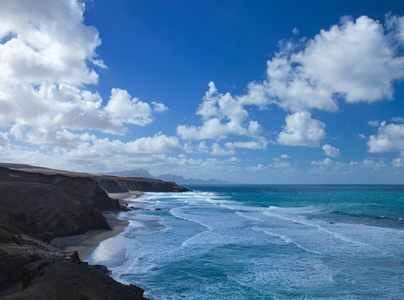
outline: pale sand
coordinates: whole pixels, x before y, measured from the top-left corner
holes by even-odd
[[[57,238],[53,239],[50,244],[66,252],[77,251],[81,260],[85,260],[91,251],[95,249],[100,242],[117,235],[124,231],[129,223],[128,221],[118,219],[118,213],[109,212],[104,214],[112,230],[106,230],[102,229],[89,231],[83,234],[79,235]],[[139,197],[143,192],[130,192],[128,193],[108,193],[109,197],[115,199],[119,199],[121,203],[129,203],[130,200]]]

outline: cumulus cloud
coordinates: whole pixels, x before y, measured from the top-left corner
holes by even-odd
[[[88,67],[87,62],[95,61],[99,67],[104,65],[95,52],[96,47],[101,43],[97,30],[92,26],[83,25],[84,4],[73,1],[60,1],[38,0],[30,1],[16,0],[2,2],[0,12],[1,23],[0,28],[0,39],[4,42],[0,43],[0,58],[1,79],[8,82],[21,83],[63,82],[71,84],[96,83],[98,79],[97,73],[92,69]]]
[[[47,147],[65,147],[70,148],[95,138],[86,130],[95,130],[115,134],[125,133],[125,124],[145,126],[154,120],[153,113],[167,110],[165,104],[154,102],[150,105],[130,96],[128,92],[120,89],[112,89],[111,96],[106,106],[103,107],[103,100],[97,92],[91,92],[84,87],[89,84],[96,84],[98,80],[97,68],[107,68],[96,52],[96,48],[102,43],[95,27],[83,24],[84,3],[76,1],[27,0],[1,1],[0,8],[0,84],[0,124],[9,129],[11,134],[21,141]]]
[[[338,102],[343,100],[349,103],[365,102],[369,103],[394,98],[394,81],[404,78],[404,57],[400,56],[397,45],[404,42],[404,17],[388,16],[386,26],[366,16],[353,20],[347,17],[342,18],[340,24],[331,26],[328,30],[322,30],[312,39],[304,38],[297,42],[283,42],[280,50],[267,64],[267,77],[262,83],[256,82],[249,83],[246,95],[233,96],[229,93],[219,94],[213,82],[209,82],[209,89],[196,113],[202,117],[204,123],[200,126],[192,126],[182,125],[177,128],[177,132],[183,139],[223,139],[231,135],[251,135],[260,129],[258,122],[250,120],[245,106],[254,106],[260,109],[267,109],[270,104],[275,104],[292,114],[287,116],[283,132],[280,133],[277,140],[280,144],[292,146],[318,146],[321,139],[325,136],[324,125],[321,121],[311,119],[310,112],[315,109],[335,112],[339,111]],[[371,126],[378,126],[375,121],[370,121]]]
[[[209,82],[209,89],[206,93],[196,113],[202,117],[203,125],[199,126],[195,126],[181,125],[177,127],[177,133],[184,139],[222,139],[226,138],[230,135],[253,136],[257,136],[260,130],[260,126],[257,121],[252,120],[248,120],[248,113],[244,106],[245,104],[233,97],[230,93],[222,94],[218,92],[213,82]]]
[[[317,109],[333,111],[337,110],[337,99],[342,98],[349,103],[354,103],[362,101],[369,103],[386,99],[393,99],[393,81],[404,77],[404,58],[397,55],[394,45],[390,41],[389,37],[380,23],[363,15],[354,22],[348,18],[343,18],[340,25],[334,25],[328,30],[322,30],[313,40],[308,40],[303,50],[290,54],[290,50],[286,49],[279,52],[274,59],[268,62],[268,80],[265,84],[268,90],[269,96],[273,97],[278,105],[288,110],[297,111],[311,109]]]
[[[322,148],[325,154],[326,155],[330,157],[338,157],[340,155],[340,151],[339,149],[334,147],[327,144],[324,144]]]
[[[283,129],[283,130],[278,136],[277,142],[282,145],[295,146],[306,146],[315,147],[319,146],[320,142],[325,136],[325,124],[317,120],[311,118],[311,114],[307,112],[298,112],[287,116],[285,120],[286,124]]]
[[[227,149],[221,148],[219,144],[215,143],[213,143],[212,148],[212,155],[221,156],[230,156],[235,154],[235,151],[232,149]]]
[[[153,121],[152,114],[153,108],[147,103],[141,101],[137,98],[132,98],[131,100],[131,95],[125,90],[114,88],[111,92],[111,96],[109,101],[107,105],[105,106],[105,110],[113,119],[119,123],[128,123],[143,126],[147,125]],[[152,102],[155,111],[159,112],[163,112],[167,109],[164,104],[160,103]]]
[[[384,120],[380,125],[377,135],[371,135],[367,143],[369,147],[369,152],[374,153],[397,152],[404,153],[404,124],[393,124],[395,123],[387,124]]]
[[[349,103],[356,103],[361,101],[370,103],[387,99],[393,99],[394,89],[393,82],[404,77],[404,59],[397,50],[397,43],[403,43],[404,29],[404,17],[390,16],[387,20],[388,24],[396,25],[386,25],[388,32],[379,22],[363,16],[354,21],[346,17],[341,19],[341,24],[332,26],[329,30],[323,30],[312,39],[302,39],[296,43],[290,41],[286,43],[281,43],[282,47],[275,57],[267,62],[267,79],[262,83],[249,83],[247,94],[239,98],[242,103],[264,107],[273,102],[287,111],[293,112],[308,111],[314,109],[330,111],[338,111],[338,100],[342,99]]]

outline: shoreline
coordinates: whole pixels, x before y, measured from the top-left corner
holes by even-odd
[[[85,261],[90,253],[97,247],[99,243],[110,238],[118,235],[125,230],[129,223],[128,221],[119,219],[118,217],[120,212],[104,212],[103,214],[106,218],[112,230],[101,229],[95,230],[91,230],[83,234],[71,236],[55,238],[51,240],[50,244],[66,252],[77,251],[81,260]],[[122,193],[108,193],[108,196],[113,199],[118,199],[121,205],[126,205],[132,200],[137,198],[144,193],[143,192],[133,191],[132,192]]]

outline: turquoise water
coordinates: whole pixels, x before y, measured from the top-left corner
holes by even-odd
[[[90,263],[104,264],[110,268],[114,278],[126,284],[133,283],[145,288],[145,296],[154,299],[404,299],[404,186],[366,186],[336,185],[300,186],[239,185],[235,186],[189,186],[194,191],[180,194],[170,193],[148,193],[137,199],[130,205],[137,209],[120,214],[120,218],[129,220],[130,224],[122,234],[101,243],[88,259]]]

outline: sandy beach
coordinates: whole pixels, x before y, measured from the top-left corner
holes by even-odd
[[[53,239],[50,244],[66,252],[74,251],[78,251],[81,260],[85,260],[91,251],[102,241],[117,235],[124,231],[129,222],[125,220],[118,219],[119,212],[108,212],[104,214],[112,230],[106,230],[102,229],[98,230],[92,230],[80,235],[57,238]],[[118,199],[122,205],[126,204],[143,194],[142,192],[133,191],[126,193],[108,193],[109,198]]]

